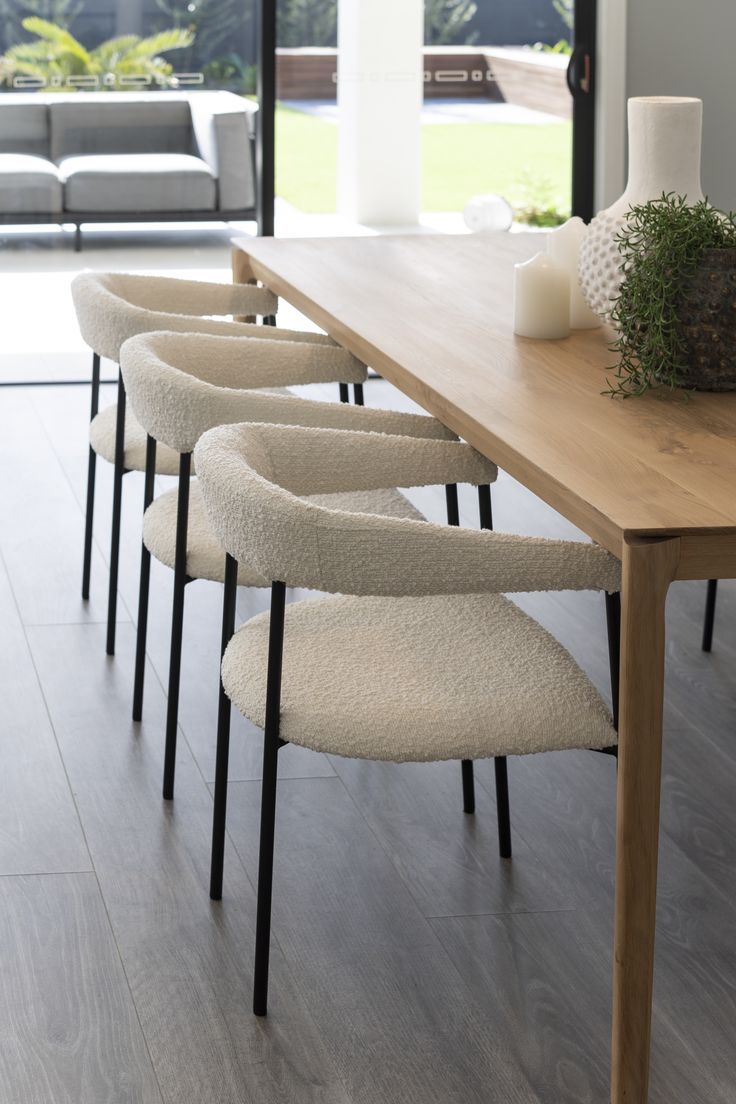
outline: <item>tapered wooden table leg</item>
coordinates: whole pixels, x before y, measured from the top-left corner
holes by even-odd
[[[253,273],[250,258],[243,249],[233,247],[231,254],[231,263],[233,283],[250,284],[256,284],[257,281]],[[235,316],[235,321],[254,323],[256,320],[255,316]]]
[[[611,1104],[647,1104],[648,1092],[658,850],[664,679],[665,625],[664,614],[667,591],[678,567],[680,539],[625,541],[623,559],[619,755],[618,775]]]

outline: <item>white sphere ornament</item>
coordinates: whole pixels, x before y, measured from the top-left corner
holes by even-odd
[[[581,244],[579,272],[580,284],[587,303],[600,318],[608,320],[622,281],[621,260],[616,238],[623,227],[630,209],[670,193],[685,197],[690,205],[703,200],[700,177],[703,103],[701,99],[681,97],[639,97],[628,100],[629,158],[629,176],[626,189],[620,199],[593,219]]]
[[[466,204],[463,213],[465,224],[468,229],[473,232],[496,232],[509,230],[513,221],[513,211],[509,203],[502,196],[495,194],[474,196]]]

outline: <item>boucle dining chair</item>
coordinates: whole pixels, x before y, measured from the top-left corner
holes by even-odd
[[[221,665],[224,690],[243,715],[264,730],[264,745],[253,1010],[266,1015],[278,752],[287,742],[334,755],[394,762],[489,758],[575,748],[610,749],[617,741],[614,723],[600,695],[566,650],[542,627],[504,596],[504,592],[593,589],[613,593],[620,587],[620,563],[598,546],[442,526],[403,518],[379,518],[326,507],[303,496],[487,479],[487,462],[464,443],[383,436],[350,431],[249,424],[218,427],[203,435],[194,451],[207,519],[233,562],[246,562],[272,583],[270,612],[250,619],[230,640]],[[285,605],[287,585],[328,592],[329,596]]]
[[[147,439],[147,456],[133,711],[133,720],[140,720],[142,713],[151,555],[174,571],[174,582],[163,791],[166,800],[173,797],[177,735],[185,587],[196,578],[225,582],[225,556],[207,525],[196,480],[191,481],[191,454],[201,434],[214,426],[248,419],[289,424],[359,426],[369,430],[450,438],[454,436],[437,421],[424,415],[402,414],[339,403],[320,402],[283,392],[258,390],[277,383],[285,386],[355,379],[364,366],[340,347],[265,340],[160,333],[138,335],[124,343],[119,359],[130,405]],[[351,496],[353,509],[420,519],[420,515],[397,489]],[[156,452],[161,444],[178,457],[178,487],[153,499]],[[271,582],[242,562],[236,581],[241,586],[268,587]]]
[[[226,315],[273,316],[279,303],[268,289],[249,285],[211,283],[156,276],[85,272],[72,281],[72,295],[82,337],[92,350],[91,404],[83,566],[82,599],[89,599],[93,531],[96,465],[98,455],[115,466],[114,471],[106,646],[107,654],[114,655],[123,476],[128,472],[145,470],[145,435],[132,417],[126,414],[122,376],[118,379],[117,402],[99,412],[100,362],[103,357],[118,364],[120,349],[126,339],[138,333],[160,330],[265,337],[278,334],[278,339],[335,346],[327,336],[226,320]],[[162,447],[157,456],[157,471],[161,474],[177,474],[178,457]],[[359,373],[352,381],[359,388],[366,373]]]

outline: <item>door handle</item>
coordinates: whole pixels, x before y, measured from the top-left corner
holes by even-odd
[[[573,99],[581,95],[588,95],[591,91],[591,81],[592,67],[591,56],[588,48],[584,43],[575,47],[571,55],[566,75],[568,89]]]

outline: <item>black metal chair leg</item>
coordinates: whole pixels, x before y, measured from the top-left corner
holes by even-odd
[[[178,495],[173,602],[165,747],[163,788],[163,798],[169,800],[173,799],[178,719],[185,587],[189,580],[186,571],[189,498],[191,467],[191,452],[180,455]]]
[[[145,671],[151,559],[150,552],[142,540],[141,553],[136,650],[132,719],[138,723],[142,718],[142,713]],[[148,434],[146,446],[146,458],[143,514],[153,502],[156,458],[156,440]]]
[[[349,385],[344,383],[339,383],[339,398],[340,402],[345,403],[349,403]]]
[[[445,486],[446,498],[447,522],[449,526],[459,526],[460,523],[459,514],[458,491],[457,484],[449,484]]]
[[[90,444],[89,448],[84,542],[83,565],[82,597],[85,601],[89,599],[93,534],[94,504],[96,468],[96,454]],[[94,419],[99,410],[100,356],[93,352],[92,364],[90,424]]]
[[[357,382],[354,386],[354,401],[355,405],[362,406],[364,405],[364,393],[363,384],[357,384]]]
[[[217,738],[210,885],[210,897],[214,900],[221,900],[222,893],[226,822],[231,704],[220,679],[217,733]],[[225,562],[225,571],[223,603],[221,657],[234,633],[238,566],[236,560],[227,554]]]
[[[718,582],[717,578],[708,581],[702,642],[702,650],[706,652],[711,652],[712,646]]]
[[[285,585],[275,581],[272,585],[269,639],[261,814],[254,982],[253,1009],[256,1016],[265,1016],[267,1012],[274,841],[278,753],[281,743],[279,733],[285,599]]]
[[[480,529],[493,530],[492,500],[491,495],[491,486],[486,484],[478,487]]]
[[[473,814],[475,810],[474,766],[472,760],[461,760],[461,767],[463,802],[463,809],[466,814]],[[480,515],[480,523],[482,528],[492,529],[491,493],[488,485],[478,487]],[[459,512],[458,489],[456,484],[450,484],[445,487],[446,493],[447,519],[449,525],[459,526],[460,522]]]
[[[124,463],[125,435],[125,413],[126,399],[122,373],[119,372],[117,395],[117,406],[114,475],[109,582],[106,650],[108,655],[114,655],[115,649],[117,597],[122,499],[122,483],[125,472]]]
[[[474,764],[472,760],[461,760],[461,766],[463,801],[463,811],[467,814],[475,814],[475,808]]]
[[[511,858],[512,854],[510,815],[510,809],[507,762],[506,757],[496,757],[494,761],[499,843],[499,853],[501,858]]]

